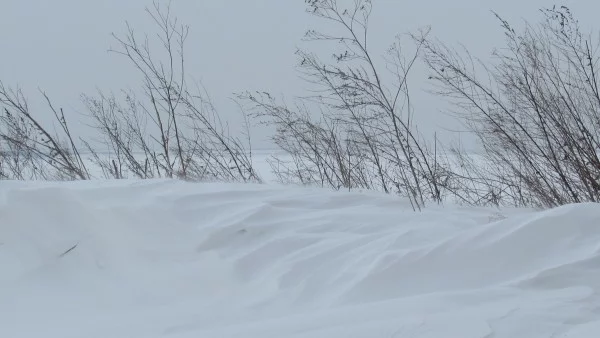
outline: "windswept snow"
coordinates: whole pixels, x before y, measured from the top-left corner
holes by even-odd
[[[251,338],[305,337],[310,338],[372,338],[597,337],[600,327],[600,204],[571,205],[543,212],[465,208],[451,206],[430,208],[421,213],[414,213],[406,203],[391,196],[269,186],[228,184],[197,184],[173,181],[114,181],[65,183],[0,182],[0,337],[88,338],[92,337]]]

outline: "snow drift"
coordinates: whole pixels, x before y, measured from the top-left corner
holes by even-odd
[[[543,212],[519,210],[502,211],[481,208],[435,207],[416,214],[402,200],[377,194],[328,192],[323,190],[235,184],[196,184],[172,181],[37,183],[0,182],[0,337],[145,337],[245,337],[308,337],[313,338],[358,337],[474,337],[595,337],[600,330],[600,204],[571,205]]]

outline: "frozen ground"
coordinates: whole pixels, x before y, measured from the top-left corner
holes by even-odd
[[[445,207],[432,207],[421,213],[413,213],[407,204],[391,196],[257,185],[197,184],[169,181],[112,181],[106,182],[46,183],[0,182],[0,338],[118,338],[122,337],[219,338],[372,338],[597,337],[600,327],[600,204],[571,205],[543,212]]]

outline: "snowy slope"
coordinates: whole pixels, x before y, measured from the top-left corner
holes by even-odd
[[[496,210],[452,207],[435,207],[414,214],[406,203],[393,197],[362,193],[338,193],[321,190],[235,184],[196,184],[172,181],[114,182],[40,183],[0,182],[0,337],[90,338],[117,337],[214,337],[265,338],[269,337],[352,338],[449,337],[466,338],[501,337],[596,337],[600,329],[600,205],[588,204],[567,206],[543,212],[507,210],[502,218]]]

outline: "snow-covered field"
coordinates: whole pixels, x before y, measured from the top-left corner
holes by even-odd
[[[371,338],[598,337],[600,330],[600,204],[571,205],[543,212],[433,206],[421,213],[413,213],[407,203],[392,196],[369,193],[354,193],[264,185],[200,184],[166,181],[120,181],[56,183],[0,182],[0,338],[118,338],[122,337],[223,338],[230,337],[247,338]]]

